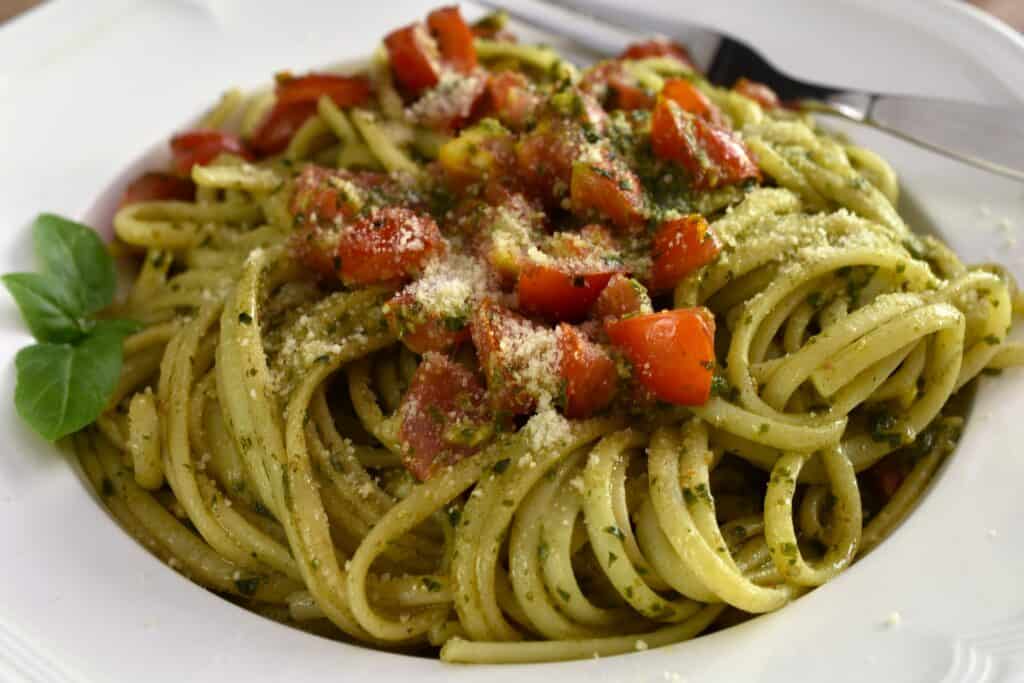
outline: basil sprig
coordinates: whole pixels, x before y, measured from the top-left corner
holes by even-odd
[[[39,343],[21,349],[15,357],[16,372],[15,405],[20,416],[39,434],[49,440],[56,440],[79,430],[94,421],[104,409],[118,383],[123,357],[123,339],[142,327],[137,323],[125,320],[98,319],[93,316],[112,302],[118,284],[114,263],[98,235],[88,227],[52,214],[41,214],[33,224],[34,248],[40,272],[7,274],[0,278],[16,302],[29,329]]]

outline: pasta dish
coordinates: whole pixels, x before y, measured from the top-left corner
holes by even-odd
[[[1020,298],[1008,273],[996,266],[967,267],[937,238],[912,232],[897,211],[900,184],[887,162],[784,105],[767,86],[743,79],[729,89],[710,84],[691,63],[683,46],[660,39],[634,45],[621,55],[580,70],[549,48],[518,43],[496,14],[470,25],[447,6],[387,35],[365,68],[354,72],[281,73],[266,93],[228,92],[194,127],[172,137],[170,167],[143,174],[128,187],[114,220],[113,252],[139,264],[128,294],[102,314],[141,323],[124,341],[120,378],[96,421],[69,437],[97,494],[124,528],[154,554],[191,580],[268,618],[351,643],[469,663],[534,662],[612,655],[671,644],[775,610],[836,576],[880,543],[912,508],[962,431],[965,387],[981,374],[1021,363],[1022,347],[1007,339]]]

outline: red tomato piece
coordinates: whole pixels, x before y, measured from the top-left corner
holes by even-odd
[[[607,218],[617,227],[623,229],[635,228],[643,222],[643,195],[639,179],[628,166],[606,156],[598,163],[586,163],[580,162],[573,165],[570,183],[570,195],[573,211],[577,213],[595,212]]]
[[[276,87],[276,101],[271,110],[252,135],[251,145],[263,155],[275,154],[284,150],[295,133],[316,111],[318,99],[325,94],[338,106],[344,108],[365,104],[373,94],[369,80],[362,76],[348,76],[312,73],[301,77],[280,77]]]
[[[576,126],[566,121],[548,121],[520,138],[516,146],[516,161],[518,175],[531,195],[539,198],[549,204],[558,204],[564,196],[564,189],[568,188],[572,177],[573,161],[579,154],[584,141],[582,131]]]
[[[327,95],[337,106],[344,108],[363,105],[369,100],[372,94],[371,82],[364,76],[350,76],[320,73],[311,73],[300,77],[284,77],[279,79],[276,86],[276,102],[283,106],[300,102],[317,102],[321,96]]]
[[[193,130],[172,137],[170,145],[174,159],[174,164],[177,171],[183,174],[189,174],[194,165],[204,165],[215,159],[221,153],[233,154],[248,159],[252,158],[250,153],[241,139],[231,134],[213,130]]]
[[[147,201],[168,200],[193,201],[195,196],[195,185],[190,178],[185,178],[168,173],[148,172],[143,174],[130,183],[124,192],[119,203],[118,208],[131,204]]]
[[[519,275],[517,290],[520,311],[527,314],[562,321],[578,321],[584,319],[606,285],[613,275],[615,271],[582,273],[575,273],[550,266],[531,264],[523,268]]]
[[[424,312],[411,294],[404,292],[395,296],[387,303],[386,318],[391,329],[411,351],[421,354],[429,352],[440,352],[467,341],[470,337],[469,326],[463,321],[452,321],[439,319]]]
[[[610,60],[602,63],[588,70],[581,83],[581,88],[604,102],[608,110],[617,109],[629,110],[640,109],[650,109],[655,102],[654,96],[642,88],[634,77],[626,71],[620,61]]]
[[[560,363],[560,375],[565,387],[565,400],[564,413],[569,418],[586,418],[607,407],[614,395],[618,379],[615,363],[606,351],[599,345],[592,342],[575,327],[562,322],[557,329],[557,335]]]
[[[534,116],[541,100],[534,92],[525,76],[518,72],[508,71],[490,75],[488,82],[488,92],[492,109],[499,120],[506,126],[514,130],[522,130]]]
[[[697,213],[677,219],[663,222],[659,227],[653,238],[653,263],[651,279],[651,288],[656,291],[664,291],[672,288],[687,275],[713,260],[720,252],[721,246],[715,234],[711,231],[705,218]]]
[[[416,23],[396,30],[387,35],[384,40],[393,74],[398,83],[414,95],[437,84],[440,79],[441,68],[440,59],[435,41],[431,38],[423,24]]]
[[[623,274],[615,274],[601,292],[594,306],[593,312],[596,319],[620,318],[625,316],[651,311],[651,302],[646,289],[637,281]]]
[[[692,69],[697,70],[686,47],[679,43],[662,38],[655,38],[651,40],[630,44],[620,56],[621,59],[641,59],[651,57],[671,57],[681,61]]]
[[[661,98],[655,108],[652,123],[651,141],[655,156],[678,163],[689,171],[694,187],[701,190],[711,189],[761,177],[759,169],[745,146],[732,132],[717,126],[681,109],[675,102]]]
[[[465,76],[460,76],[447,81],[445,86],[428,89],[408,110],[414,120],[427,127],[451,133],[471,121],[478,119],[486,104],[487,80],[483,74],[476,73]]]
[[[338,271],[343,281],[349,284],[367,284],[388,282],[409,277],[419,272],[429,258],[443,249],[443,240],[437,225],[430,216],[406,208],[390,206],[375,209],[342,229],[337,254],[340,261]]]
[[[361,206],[352,203],[353,198],[342,193],[336,183],[340,181],[349,183],[358,188],[377,185],[387,179],[384,175],[367,172],[357,174],[346,171],[339,171],[309,164],[294,180],[294,192],[290,205],[290,210],[293,216],[302,216],[301,221],[312,222],[336,222],[338,218],[345,219],[353,217]]]
[[[256,129],[250,139],[250,144],[256,151],[265,156],[279,153],[285,149],[293,136],[309,118],[315,114],[317,107],[316,102],[302,101],[283,105],[277,103]]]
[[[486,409],[485,390],[475,375],[465,367],[436,353],[426,353],[412,378],[409,389],[403,397],[398,413],[401,421],[400,436],[403,448],[402,458],[404,466],[419,480],[426,480],[443,468],[470,456],[477,451],[488,436],[491,417]]]
[[[613,345],[620,349],[631,362],[637,379],[660,400],[679,405],[702,405],[709,399],[715,362],[714,347],[715,324],[712,314],[705,308],[697,307],[636,316],[605,323],[605,329]]]
[[[780,101],[776,93],[767,85],[741,77],[733,86],[734,91],[756,101],[764,108],[769,110],[774,109],[780,106]]]
[[[477,58],[472,31],[463,19],[457,6],[448,6],[432,11],[427,18],[427,26],[437,41],[442,58],[447,65],[462,74],[469,74],[477,66]]]
[[[493,410],[513,415],[533,412],[539,397],[523,381],[523,358],[517,356],[516,350],[536,335],[553,335],[553,333],[489,299],[485,299],[476,307],[471,325],[471,334],[480,365],[484,372],[488,387],[488,397]],[[549,370],[553,381],[558,370],[557,362],[553,362]]]
[[[691,113],[716,125],[722,125],[723,119],[721,112],[693,83],[685,79],[670,79],[665,82],[661,96],[678,104],[683,110]]]
[[[365,197],[372,189],[376,195],[391,193],[390,180],[386,175],[370,172],[356,172],[329,169],[309,164],[294,180],[294,190],[289,208],[295,220],[295,231],[291,239],[291,245],[296,258],[305,265],[324,277],[338,277],[337,257],[343,225],[357,214],[364,206]],[[349,191],[344,193],[340,187],[346,187]]]

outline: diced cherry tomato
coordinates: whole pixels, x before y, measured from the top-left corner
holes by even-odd
[[[195,196],[195,185],[191,179],[167,173],[148,172],[143,174],[130,183],[124,192],[119,203],[118,208],[145,201],[170,200],[193,201]]]
[[[493,110],[498,119],[509,128],[516,130],[522,130],[534,116],[540,103],[540,99],[531,88],[529,82],[523,74],[513,71],[506,71],[490,75],[488,82],[488,92]]]
[[[517,287],[520,311],[527,314],[562,321],[578,321],[584,319],[615,271],[583,273],[575,273],[550,266],[532,264],[524,267],[520,272]]]
[[[602,347],[589,340],[574,326],[562,322],[557,329],[557,335],[560,363],[560,375],[565,385],[565,400],[564,413],[568,418],[586,418],[600,411],[610,403],[614,395],[618,378],[614,361]]]
[[[399,84],[415,95],[439,83],[441,70],[440,57],[435,42],[430,36],[423,24],[417,23],[396,30],[387,35],[384,39],[393,75]]]
[[[691,68],[697,70],[686,47],[679,43],[662,38],[656,38],[650,40],[636,43],[629,45],[619,58],[626,59],[639,59],[664,56],[678,59]]]
[[[709,399],[715,362],[714,347],[715,324],[711,313],[703,307],[699,307],[635,316],[605,323],[605,329],[611,341],[631,361],[636,379],[660,400],[679,405],[702,405]]]
[[[585,74],[580,86],[584,91],[594,95],[605,102],[606,108],[610,110],[617,109],[627,110],[642,109],[650,109],[655,101],[654,96],[640,86],[636,78],[627,72],[620,61],[610,59],[590,69]]]
[[[385,207],[373,210],[343,228],[337,253],[340,262],[338,271],[343,281],[350,284],[368,284],[393,281],[411,276],[418,272],[429,258],[443,249],[442,236],[434,220],[430,216],[400,207]]]
[[[453,321],[440,319],[423,311],[412,294],[403,292],[393,297],[387,304],[386,318],[391,329],[411,351],[421,354],[429,352],[441,352],[469,340],[470,332],[467,321]]]
[[[235,135],[213,130],[194,130],[176,135],[171,139],[170,144],[176,170],[183,174],[189,174],[194,165],[205,165],[222,153],[227,153],[249,159],[251,155],[242,140]]]
[[[651,288],[656,291],[664,291],[672,288],[687,275],[713,260],[720,253],[721,246],[715,234],[711,231],[705,218],[697,213],[677,219],[663,222],[659,227],[653,238],[653,264],[651,278]]]
[[[622,229],[636,228],[643,220],[643,197],[639,178],[624,164],[606,156],[601,161],[594,163],[579,162],[573,165],[570,183],[570,194],[573,211],[577,213],[595,212],[607,218],[616,226]]]
[[[426,353],[418,367],[402,400],[398,413],[401,419],[400,436],[403,448],[402,458],[404,466],[420,481],[430,478],[443,467],[451,465],[476,452],[488,436],[491,417],[486,408],[484,387],[469,369],[436,353]]]
[[[658,157],[679,163],[689,171],[694,187],[701,190],[711,189],[761,177],[759,169],[745,146],[732,132],[714,125],[683,110],[673,101],[661,98],[655,108],[652,123],[651,141],[654,152]]]
[[[412,120],[426,127],[449,133],[454,131],[471,121],[477,119],[486,106],[487,79],[481,72],[467,75],[454,77],[443,85],[428,89],[419,98],[408,110]]]
[[[386,175],[367,172],[354,172],[330,169],[310,164],[304,168],[294,181],[294,192],[290,205],[290,210],[293,216],[303,216],[299,221],[314,222],[335,222],[339,219],[347,219],[352,217],[362,208],[358,194],[362,189],[379,185],[386,181]],[[355,196],[342,192],[340,186],[346,183],[356,191]]]
[[[532,131],[521,137],[516,146],[517,172],[529,192],[549,204],[558,204],[565,195],[565,191],[569,186],[572,175],[573,161],[579,154],[584,141],[582,133],[578,126],[566,121],[546,121]]]
[[[734,91],[756,101],[764,108],[770,110],[779,107],[780,101],[776,93],[767,85],[741,77],[733,86]]]
[[[252,146],[263,155],[276,154],[285,148],[295,133],[316,111],[318,99],[326,94],[339,107],[346,108],[365,104],[373,94],[370,82],[366,77],[311,73],[302,77],[280,77],[275,90],[276,101],[270,112],[257,128],[251,139]]]
[[[611,318],[620,318],[624,316],[647,312],[651,312],[651,302],[646,289],[637,281],[623,274],[615,274],[601,292],[593,308],[594,317],[600,320]]]
[[[279,78],[276,87],[276,102],[284,106],[298,102],[317,102],[321,96],[327,95],[338,107],[345,108],[363,105],[369,100],[372,94],[372,87],[369,79],[364,76],[350,76],[321,73],[311,73],[303,76]]]
[[[693,83],[685,79],[670,79],[665,82],[661,96],[678,104],[682,109],[691,113],[716,125],[722,125],[723,119],[721,112]]]
[[[531,413],[535,407],[539,397],[530,391],[530,387],[524,386],[518,374],[526,368],[518,367],[514,349],[536,334],[552,334],[535,323],[489,299],[485,299],[476,307],[471,325],[472,339],[488,385],[488,397],[493,410],[513,415]],[[553,376],[558,370],[556,365],[549,369]]]
[[[316,102],[295,102],[287,105],[275,104],[269,113],[252,134],[250,141],[251,146],[260,154],[265,156],[279,153],[285,149],[294,135],[308,119],[316,113],[317,107]]]
[[[294,218],[295,230],[290,241],[295,257],[305,265],[325,277],[338,277],[338,253],[343,227],[361,211],[367,211],[381,204],[413,207],[400,184],[388,176],[381,173],[330,169],[308,164],[296,178],[289,209]]]
[[[477,58],[472,31],[463,19],[457,6],[448,6],[432,11],[427,18],[427,25],[430,31],[436,39],[444,62],[455,70],[463,74],[469,74],[477,66]]]

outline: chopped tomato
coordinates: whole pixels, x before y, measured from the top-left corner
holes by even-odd
[[[176,170],[183,174],[189,174],[194,165],[205,165],[222,153],[227,153],[249,159],[251,155],[242,140],[235,135],[213,130],[193,130],[174,136],[170,142]]]
[[[417,23],[396,30],[387,35],[384,39],[393,75],[399,84],[415,95],[439,83],[441,70],[440,58],[435,41],[431,38],[423,24]]]
[[[362,206],[362,190],[379,184],[387,180],[385,175],[368,172],[355,173],[330,169],[310,164],[304,168],[294,181],[294,192],[290,205],[290,210],[293,216],[302,216],[301,221],[315,222],[319,221],[334,222],[339,218],[344,219],[353,217]]]
[[[551,266],[531,264],[523,268],[519,275],[517,290],[520,310],[524,313],[562,321],[578,321],[584,319],[615,271],[578,273]]]
[[[610,110],[615,109],[631,110],[638,109],[650,109],[655,101],[654,96],[640,86],[636,78],[626,71],[621,61],[608,60],[590,69],[585,73],[580,87],[585,91],[592,94],[605,103],[606,108]]]
[[[711,313],[703,307],[697,307],[636,316],[605,323],[605,329],[613,345],[622,350],[632,364],[636,378],[660,400],[679,405],[702,405],[709,399],[715,362],[714,347],[715,324]]]
[[[413,295],[407,292],[403,292],[396,295],[387,303],[386,318],[391,329],[412,352],[423,354],[431,351],[441,352],[468,340],[470,336],[468,321],[463,319],[444,319],[430,315],[424,311]]]
[[[780,101],[776,93],[767,85],[741,77],[733,86],[734,91],[756,101],[764,108],[769,110],[774,109],[780,106]]]
[[[540,103],[540,99],[530,86],[529,82],[523,74],[512,70],[490,75],[487,86],[491,106],[498,119],[505,125],[514,130],[522,130],[534,116]]]
[[[663,222],[659,227],[653,238],[653,263],[651,279],[651,288],[656,291],[664,291],[672,288],[687,275],[713,260],[720,251],[721,247],[715,234],[711,231],[705,218],[697,213],[677,219]]]
[[[584,141],[582,130],[569,121],[546,121],[530,132],[520,138],[516,146],[516,160],[518,174],[529,192],[549,204],[558,204],[565,195],[571,180],[574,159],[579,155]]]
[[[472,31],[463,19],[457,6],[450,6],[436,9],[427,16],[427,25],[430,31],[436,39],[443,59],[451,68],[463,74],[469,74],[477,66],[477,58]]]
[[[483,73],[474,73],[466,76],[453,76],[443,84],[427,90],[420,97],[407,111],[414,122],[433,129],[449,133],[477,119],[486,106],[487,80]]]
[[[681,61],[692,69],[697,70],[686,47],[679,43],[662,38],[655,38],[650,40],[636,43],[629,45],[619,58],[626,59],[641,59],[651,57],[671,57]]]
[[[315,102],[295,102],[287,105],[276,104],[252,134],[250,144],[256,151],[265,156],[279,153],[285,149],[294,135],[308,119],[316,113],[317,106]]]
[[[343,281],[349,284],[368,284],[394,281],[416,274],[430,257],[440,252],[443,248],[442,237],[437,225],[430,216],[405,208],[390,206],[373,210],[343,228],[340,238],[337,256],[340,261],[338,271]]]
[[[594,317],[600,320],[611,318],[619,318],[629,315],[651,312],[651,302],[646,289],[637,281],[623,274],[615,274],[601,292],[593,308]]]
[[[288,76],[279,78],[276,87],[276,103],[285,106],[299,102],[317,102],[321,96],[327,95],[338,106],[342,108],[364,105],[372,96],[372,87],[369,79],[364,76],[350,76],[322,73],[312,73],[299,77]]]
[[[195,196],[195,185],[190,178],[185,178],[168,173],[148,172],[143,174],[130,183],[124,192],[119,203],[118,208],[131,204],[147,201],[164,200],[171,200],[192,201]]]
[[[720,111],[691,81],[684,79],[670,79],[665,82],[661,96],[678,104],[683,110],[717,125],[722,125],[723,119]]]
[[[744,144],[730,131],[715,125],[681,109],[675,102],[662,98],[655,107],[652,123],[651,141],[654,152],[658,157],[678,163],[689,171],[694,187],[701,190],[711,189],[761,177],[759,169]]]
[[[442,468],[453,464],[475,453],[493,432],[493,424],[486,406],[484,387],[469,369],[436,353],[426,353],[418,367],[399,408],[403,465],[419,480],[427,480]]]
[[[623,229],[636,228],[643,220],[643,198],[640,181],[629,167],[605,154],[603,159],[595,163],[578,162],[573,165],[570,183],[570,194],[573,212],[584,213],[594,212],[609,219],[616,226]]]
[[[553,337],[553,333],[489,299],[485,299],[476,307],[471,325],[472,339],[487,382],[490,405],[497,411],[514,415],[531,413],[535,407],[538,399],[533,387],[524,384],[522,374],[525,369],[522,357],[516,353],[521,346],[537,336],[549,335]],[[551,367],[542,369],[543,374],[550,373],[552,379],[557,371],[557,363],[553,363]]]
[[[618,378],[614,361],[602,347],[589,340],[574,326],[562,322],[557,329],[557,335],[560,364],[560,375],[565,387],[565,398],[564,413],[568,418],[586,418],[603,409],[610,403],[614,395]]]
[[[295,133],[316,111],[319,98],[326,95],[339,107],[346,108],[365,104],[372,96],[372,88],[369,80],[363,76],[346,76],[334,74],[312,73],[300,77],[284,76],[279,77],[275,92],[276,100],[274,106],[253,134],[251,142],[254,148],[264,155],[274,154],[284,150]]]

